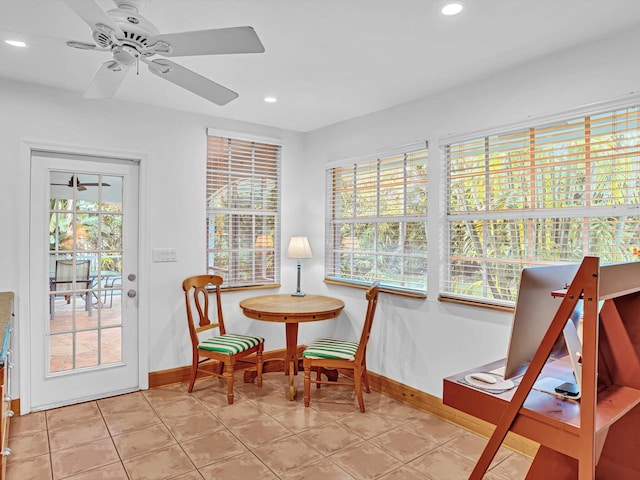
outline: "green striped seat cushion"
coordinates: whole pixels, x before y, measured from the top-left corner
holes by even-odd
[[[233,334],[225,334],[202,341],[197,347],[200,349],[217,352],[225,353],[232,355],[245,351],[258,345],[259,344],[264,342],[264,339],[260,337],[249,336]]]
[[[303,357],[320,358],[335,359],[354,360],[359,343],[347,341],[325,338],[313,342],[303,353]]]

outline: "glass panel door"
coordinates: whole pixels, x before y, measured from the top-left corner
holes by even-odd
[[[49,374],[119,362],[122,360],[122,319],[121,315],[122,273],[123,177],[107,175],[52,170],[50,174],[49,251],[50,318],[49,323]]]
[[[137,288],[138,282],[138,163],[131,161],[66,153],[32,151],[31,156],[29,303],[28,331],[29,365],[28,387],[23,390],[24,411],[42,410],[137,390],[146,373],[140,371],[139,329]]]

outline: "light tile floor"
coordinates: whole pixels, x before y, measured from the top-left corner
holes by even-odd
[[[149,480],[164,479],[187,480],[274,480],[330,479],[334,480],[373,479],[396,480],[454,480],[467,478],[486,443],[484,439],[426,413],[405,405],[377,392],[365,395],[366,413],[360,413],[351,388],[339,387],[313,388],[310,408],[304,408],[300,391],[296,402],[286,400],[287,378],[278,374],[267,374],[261,389],[252,384],[243,384],[240,374],[236,383],[236,397],[233,405],[227,405],[224,383],[217,379],[200,379],[191,395],[184,383],[31,414],[11,419],[9,446],[13,452],[8,461],[7,480]],[[485,478],[489,480],[517,480],[525,477],[531,460],[502,447]]]

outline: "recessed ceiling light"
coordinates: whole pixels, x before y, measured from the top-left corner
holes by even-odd
[[[463,4],[459,3],[451,3],[444,5],[441,10],[442,15],[451,16],[456,15],[462,12],[463,8],[464,8]]]
[[[5,44],[6,43],[9,45],[16,47],[26,47],[26,43],[22,41],[16,40],[5,40]]]
[[[268,103],[273,103],[277,102],[277,99],[275,97],[271,97],[269,96],[264,98],[264,101]]]

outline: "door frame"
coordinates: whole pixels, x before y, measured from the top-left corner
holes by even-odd
[[[19,238],[31,239],[30,215],[31,207],[30,183],[31,179],[31,156],[33,150],[111,158],[121,160],[137,162],[139,167],[138,216],[138,278],[137,282],[138,302],[138,385],[141,390],[148,390],[149,360],[149,319],[150,307],[149,296],[150,288],[149,284],[150,264],[141,260],[150,256],[148,214],[149,203],[148,198],[148,178],[149,154],[141,152],[126,151],[76,144],[58,144],[51,142],[21,139],[21,156],[19,175],[19,189],[21,193],[17,199],[16,214],[24,220],[19,223]],[[30,242],[23,242],[18,253],[18,291],[15,298],[16,319],[14,323],[14,336],[18,351],[18,363],[13,373],[15,382],[10,395],[14,398],[18,397],[21,415],[31,412],[31,379],[30,332],[31,334],[30,313],[31,296],[30,291]]]

